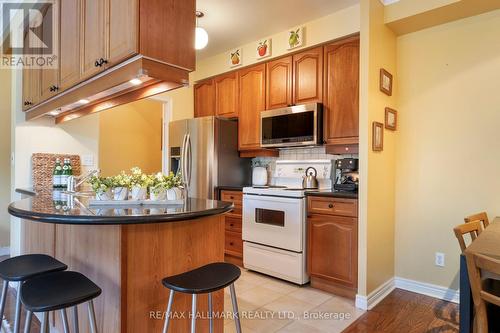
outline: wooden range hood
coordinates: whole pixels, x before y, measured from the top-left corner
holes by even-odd
[[[187,85],[189,72],[185,70],[172,66],[138,55],[87,80],[55,96],[26,112],[26,119],[31,120],[46,115],[55,117],[56,123],[60,123],[117,106],[148,97]],[[139,84],[130,82],[135,79],[143,82]],[[84,104],[80,102],[82,99],[89,102]]]

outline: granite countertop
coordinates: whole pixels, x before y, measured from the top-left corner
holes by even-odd
[[[345,198],[358,199],[358,192],[339,191],[333,190],[314,190],[312,191],[307,191],[306,194],[308,196],[332,197],[337,198]]]
[[[159,206],[155,205],[145,206],[111,207],[106,206],[100,207],[89,207],[90,196],[69,196],[56,191],[43,191],[36,193],[32,190],[24,189],[16,189],[16,192],[29,196],[9,204],[8,211],[11,215],[24,219],[40,222],[63,224],[106,225],[135,224],[160,223],[188,220],[225,213],[233,209],[233,203],[227,202],[193,198],[189,198],[179,205],[165,205]]]

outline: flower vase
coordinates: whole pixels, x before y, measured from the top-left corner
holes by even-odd
[[[115,187],[113,190],[113,199],[116,200],[127,200],[128,198],[128,188],[126,187]]]

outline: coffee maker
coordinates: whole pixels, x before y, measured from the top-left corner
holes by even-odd
[[[353,158],[345,158],[343,159],[337,159],[335,162],[335,175],[334,190],[341,191],[357,192],[359,183],[358,162],[360,160]]]

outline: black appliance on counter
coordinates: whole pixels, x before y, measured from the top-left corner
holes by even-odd
[[[346,158],[342,159],[337,159],[335,162],[335,175],[334,190],[343,191],[356,192],[358,189],[359,180],[358,165],[359,160],[355,158]]]

